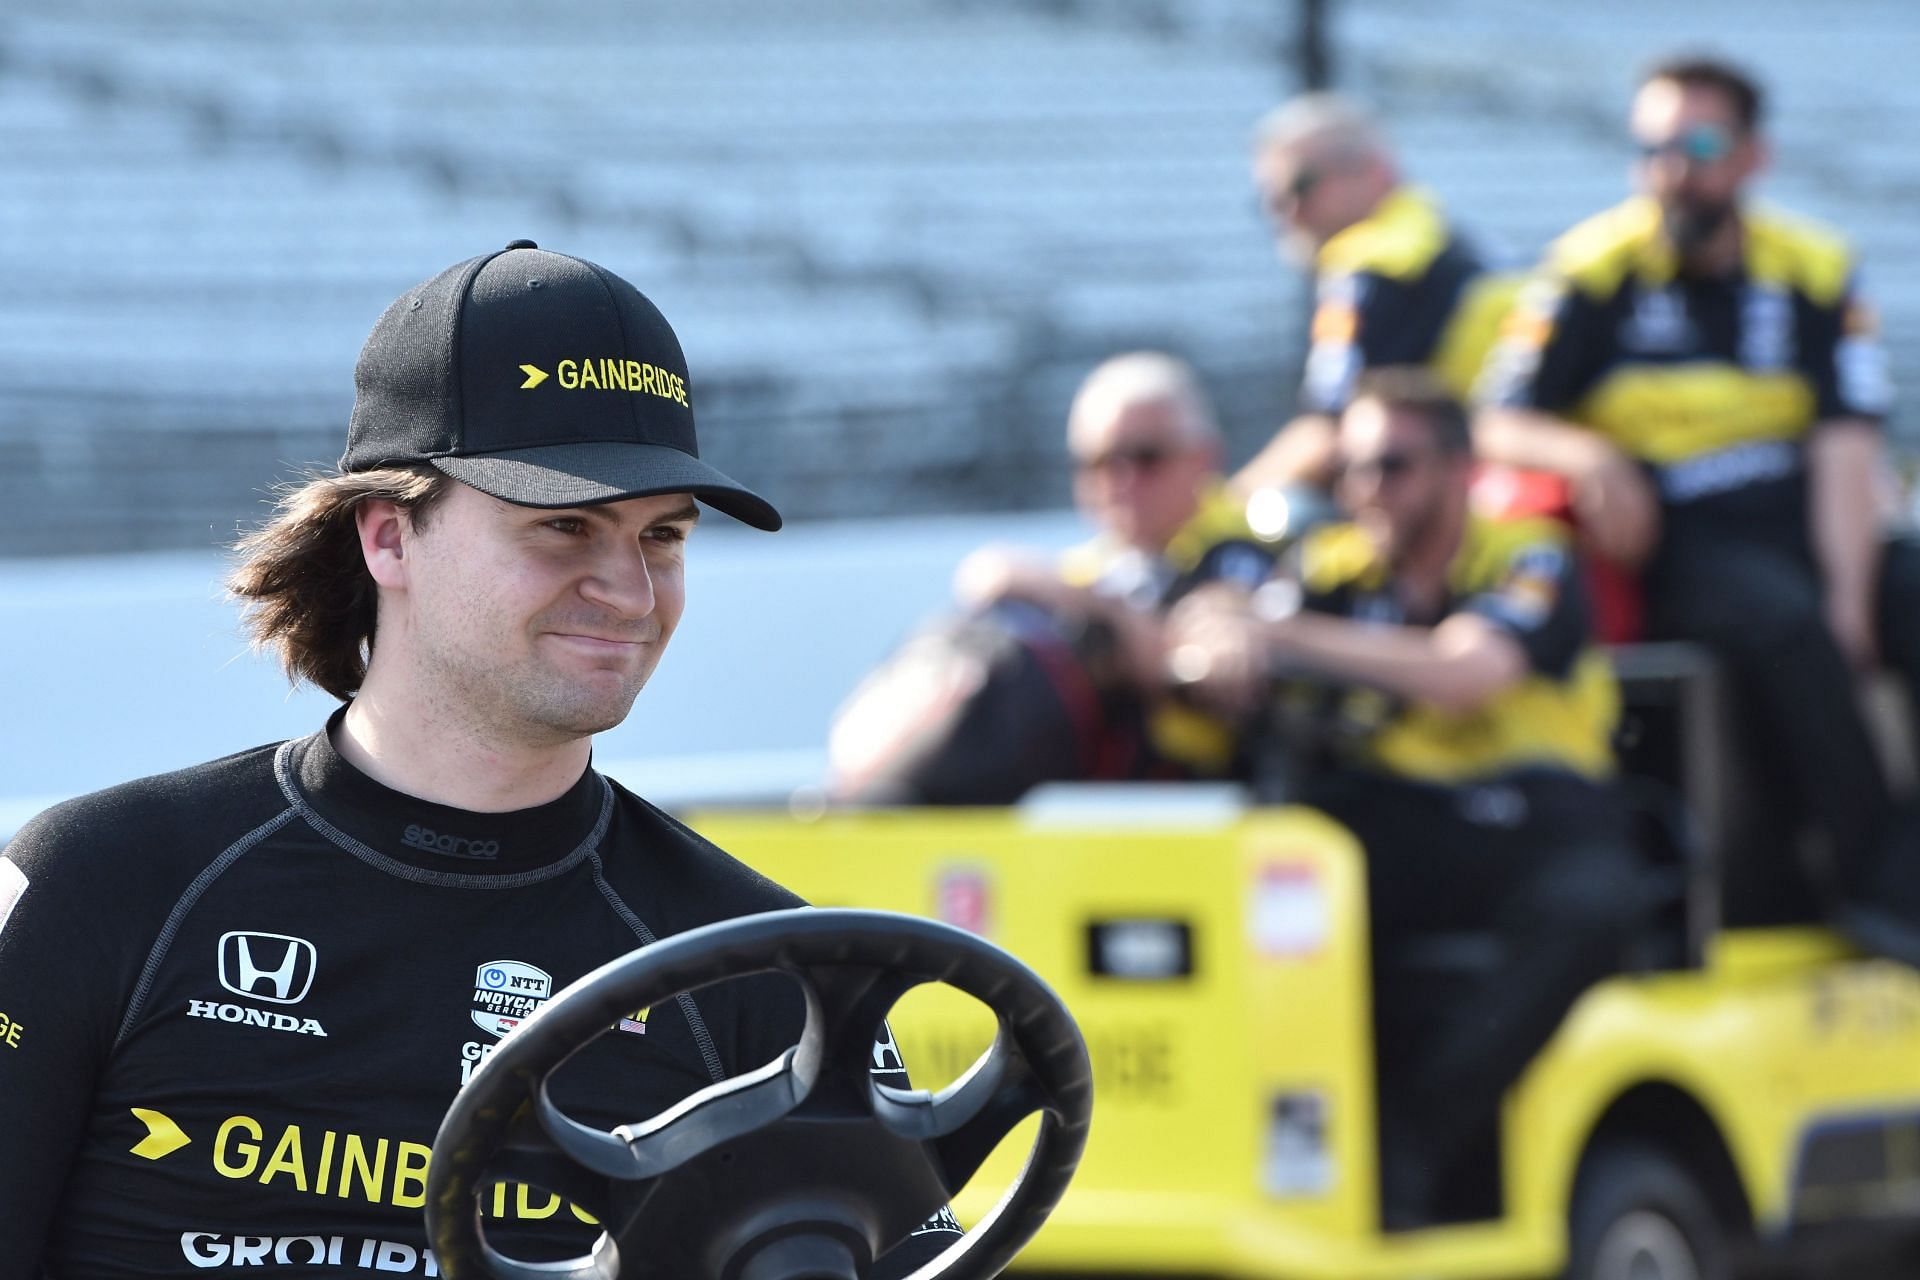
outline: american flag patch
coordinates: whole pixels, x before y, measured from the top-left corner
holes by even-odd
[[[645,1034],[647,1028],[645,1022],[628,1018],[621,1018],[617,1025],[617,1030],[638,1034]]]

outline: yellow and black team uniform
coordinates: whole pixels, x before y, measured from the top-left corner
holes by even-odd
[[[1300,401],[1301,411],[1336,414],[1344,408],[1363,369],[1391,365],[1427,365],[1443,385],[1463,398],[1471,387],[1518,284],[1515,278],[1488,274],[1480,258],[1448,224],[1430,195],[1404,186],[1389,194],[1370,216],[1330,238],[1315,257],[1316,303]]]
[[[1891,391],[1871,309],[1860,295],[1849,250],[1832,232],[1767,211],[1744,211],[1745,256],[1738,271],[1710,278],[1682,272],[1664,238],[1657,204],[1637,197],[1576,227],[1556,243],[1540,276],[1526,288],[1490,366],[1484,391],[1494,403],[1542,410],[1596,430],[1645,468],[1661,499],[1663,535],[1643,578],[1649,636],[1704,642],[1727,664],[1758,750],[1762,795],[1784,794],[1831,836],[1843,880],[1862,873],[1882,835],[1890,803],[1852,693],[1852,679],[1824,621],[1820,571],[1810,540],[1805,450],[1811,435],[1833,420],[1880,420],[1890,406]],[[1905,541],[1893,541],[1883,556],[1879,595],[1882,654],[1911,680],[1920,675],[1920,554]],[[1780,839],[1754,873],[1729,879],[1728,917],[1738,924],[1802,918],[1821,903],[1795,862],[1792,841]],[[1765,828],[1790,833],[1793,823],[1772,820],[1742,842],[1742,859],[1760,859]]]
[[[1275,547],[1255,535],[1246,519],[1244,503],[1217,485],[1202,494],[1198,510],[1157,556],[1101,536],[1064,552],[1059,567],[1064,581],[1118,601],[1139,612],[1162,615],[1189,592],[1206,583],[1229,582],[1253,591],[1269,576],[1275,564]],[[1105,739],[1121,776],[1220,778],[1242,767],[1240,736],[1228,722],[1174,698],[1143,699],[1128,696],[1107,700]]]
[[[1309,535],[1298,549],[1302,609],[1376,625],[1434,626],[1453,614],[1476,614],[1514,639],[1527,657],[1527,675],[1473,711],[1447,711],[1366,688],[1307,689],[1302,696],[1330,698],[1332,764],[1306,781],[1301,797],[1349,826],[1367,852],[1384,1142],[1389,1146],[1388,1208],[1415,1214],[1437,1208],[1416,1184],[1493,1132],[1501,1096],[1545,1043],[1579,994],[1619,965],[1624,942],[1643,910],[1643,876],[1613,789],[1610,741],[1619,703],[1610,668],[1587,640],[1587,607],[1571,550],[1560,527],[1545,521],[1490,522],[1472,518],[1451,567],[1448,599],[1430,615],[1412,615],[1370,540],[1355,526],[1333,526]],[[1490,932],[1498,938],[1498,963],[1465,981],[1435,988],[1409,962],[1421,937]]]
[[[1452,787],[1543,771],[1603,783],[1613,771],[1610,737],[1618,711],[1617,690],[1604,656],[1587,644],[1587,606],[1573,578],[1575,564],[1559,528],[1547,521],[1494,522],[1471,517],[1451,570],[1451,600],[1439,618],[1407,618],[1385,567],[1365,533],[1354,525],[1333,526],[1309,535],[1299,550],[1303,608],[1364,621],[1422,625],[1459,610],[1483,616],[1514,637],[1526,652],[1531,668],[1526,678],[1468,714],[1408,703],[1368,688],[1341,694],[1341,731],[1349,743],[1347,763],[1398,778]]]
[[[328,732],[114,788],[55,807],[26,826],[0,856],[0,1010],[18,1033],[0,1044],[0,1277],[15,1278],[231,1275],[441,1274],[426,1238],[423,1211],[430,1146],[454,1093],[497,1044],[566,984],[650,941],[728,917],[800,905],[799,900],[590,768],[564,796],[537,808],[498,814],[451,809],[390,790],[342,759]],[[798,990],[762,975],[702,989],[621,1019],[552,1077],[554,1101],[587,1123],[614,1126],[665,1110],[687,1094],[774,1060],[799,1032],[804,1015]],[[577,1258],[600,1234],[586,1210],[536,1187],[503,1184],[481,1199],[490,1242],[516,1258]],[[876,1269],[905,1275],[957,1237],[945,1213],[885,1256]],[[890,1040],[875,1047],[875,1078],[907,1083]],[[681,1257],[678,1241],[661,1240],[662,1258]]]

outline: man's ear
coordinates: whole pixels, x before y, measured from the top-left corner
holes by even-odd
[[[369,574],[379,587],[402,590],[407,585],[408,553],[412,535],[412,527],[408,513],[396,503],[386,499],[366,499],[355,508],[355,522],[362,552]]]

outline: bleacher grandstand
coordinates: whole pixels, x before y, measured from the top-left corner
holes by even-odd
[[[1245,142],[1256,115],[1296,86],[1293,3],[1122,0],[659,0],[543,6],[467,3],[15,0],[0,17],[0,238],[0,555],[218,544],[255,512],[264,480],[337,454],[357,347],[384,301],[450,262],[521,236],[606,262],[642,285],[674,321],[691,358],[707,455],[798,517],[1058,506],[1066,491],[1057,427],[1070,386],[1091,362],[1123,346],[1167,346],[1194,358],[1221,399],[1238,457],[1246,457],[1288,406],[1305,304],[1296,274],[1276,261],[1247,187]],[[1379,103],[1417,179],[1436,188],[1488,245],[1518,265],[1572,220],[1619,197],[1627,156],[1618,125],[1634,67],[1659,49],[1711,45],[1749,61],[1776,91],[1780,202],[1844,227],[1861,247],[1900,372],[1920,372],[1920,245],[1912,216],[1920,163],[1897,124],[1915,103],[1903,64],[1920,20],[1901,0],[1810,5],[1621,1],[1593,8],[1494,0],[1330,0],[1336,80]]]

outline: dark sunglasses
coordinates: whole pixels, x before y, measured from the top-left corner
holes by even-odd
[[[1433,454],[1429,451],[1389,451],[1372,458],[1342,460],[1339,464],[1339,473],[1342,479],[1377,476],[1381,483],[1389,483],[1410,473]]]
[[[1635,146],[1641,160],[1650,161],[1670,155],[1698,164],[1710,164],[1726,157],[1734,147],[1734,137],[1726,128],[1702,124],[1662,140],[1636,139]]]
[[[1084,473],[1105,471],[1123,465],[1140,472],[1150,472],[1165,464],[1173,455],[1174,451],[1165,445],[1144,444],[1118,447],[1101,453],[1074,459],[1075,470]]]

